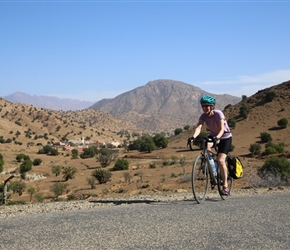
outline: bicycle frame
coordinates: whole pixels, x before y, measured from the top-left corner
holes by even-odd
[[[223,193],[223,181],[220,172],[220,166],[217,167],[217,176],[214,175],[209,159],[209,155],[216,159],[217,155],[217,145],[212,145],[216,152],[214,152],[208,148],[208,143],[213,142],[211,138],[204,138],[200,140],[195,140],[195,142],[202,142],[202,151],[200,155],[196,158],[193,164],[192,173],[192,189],[195,200],[199,203],[203,202],[207,196],[209,184],[210,180],[211,189],[213,190],[217,184],[219,193],[222,199],[225,200],[230,194],[226,196]],[[230,191],[231,191],[232,187],[232,178],[228,177],[227,179]],[[191,144],[190,148],[193,150]]]
[[[208,164],[208,166],[211,166],[209,159],[209,156],[213,156],[211,157],[216,158],[217,155],[218,154],[212,151],[207,148],[209,142],[213,142],[211,138],[204,138],[199,141],[195,141],[197,142],[201,142],[203,148],[201,154],[206,160]],[[212,167],[207,168],[209,169],[210,179],[214,184],[215,185],[217,184],[216,181],[215,177],[213,173]],[[217,153],[217,146],[215,145],[213,145],[214,148]],[[218,165],[217,171],[219,174],[219,167]]]

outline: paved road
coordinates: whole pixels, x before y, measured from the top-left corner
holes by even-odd
[[[18,250],[23,249],[134,249],[260,249],[290,249],[290,193],[276,193],[260,195],[233,197],[225,202],[219,199],[209,200],[200,206],[193,201],[149,202],[132,201],[132,204],[126,204],[121,202],[114,206],[93,208],[89,210],[71,211],[63,211],[37,214],[33,213],[21,214],[17,217],[5,218],[0,221],[0,249]]]

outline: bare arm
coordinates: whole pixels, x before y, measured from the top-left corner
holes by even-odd
[[[200,119],[199,122],[198,122],[194,131],[193,136],[195,138],[200,134],[202,126],[203,126],[203,123]]]
[[[216,136],[217,138],[221,138],[221,137],[224,133],[224,128],[225,130],[224,125],[224,119],[221,119],[220,121],[219,128],[220,128],[219,132]]]

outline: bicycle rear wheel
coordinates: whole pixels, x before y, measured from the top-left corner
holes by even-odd
[[[192,189],[194,197],[197,203],[202,203],[205,199],[208,191],[209,181],[209,176],[208,163],[203,155],[199,155],[196,159],[193,164],[192,171],[191,179],[192,183]]]
[[[227,196],[222,193],[223,189],[223,181],[221,177],[220,171],[219,170],[217,174],[218,190],[220,195],[223,200],[225,200],[229,198],[231,194],[233,183],[233,178],[229,176],[229,175],[228,173],[227,182],[229,191]]]

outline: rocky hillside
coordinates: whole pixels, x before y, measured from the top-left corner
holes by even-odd
[[[290,102],[290,81],[288,81],[283,83],[261,90],[237,104],[230,107],[225,110],[225,114],[228,119],[232,118],[237,121],[236,128],[232,130],[234,134],[234,144],[237,146],[236,151],[247,154],[250,144],[260,142],[260,132],[266,132],[272,135],[273,143],[284,143],[287,151],[290,147],[290,130],[289,125],[284,129],[279,128],[277,121],[285,117],[290,123],[290,110],[289,106]],[[240,109],[242,105],[247,106],[249,110],[248,117],[244,119],[240,115]],[[271,100],[269,97],[269,93],[274,94],[275,97]]]
[[[118,117],[121,117],[144,129],[152,131],[173,133],[172,132],[177,128],[196,123],[201,110],[200,109],[199,100],[202,95],[209,94],[201,89],[192,85],[187,84],[183,82],[170,80],[158,80],[149,82],[144,86],[136,88],[130,91],[124,93],[112,99],[104,99],[91,106],[90,108],[100,110]],[[239,102],[241,98],[236,97],[225,94],[223,95],[210,94],[217,99],[217,108],[222,109],[229,104],[235,104]]]
[[[143,131],[123,119],[115,117],[98,110],[87,109],[80,111],[57,111],[35,107],[31,105],[12,103],[4,99],[0,98],[0,113],[1,117],[0,130],[0,135],[6,140],[10,138],[17,142],[22,143],[35,142],[35,144],[39,142],[46,144],[47,140],[54,141],[59,141],[65,138],[71,140],[83,138],[90,138],[90,141],[109,142],[113,140],[122,141],[127,138],[121,138],[121,134],[129,136],[133,133],[142,133]]]

